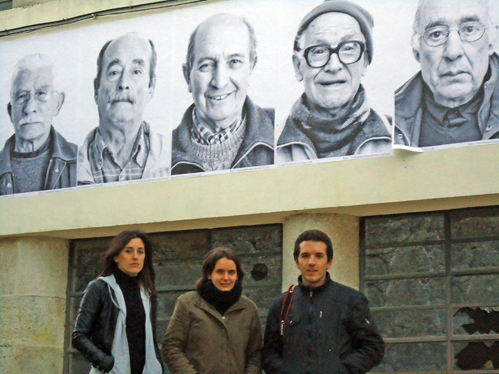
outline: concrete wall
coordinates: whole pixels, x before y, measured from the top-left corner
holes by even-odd
[[[2,25],[0,31],[10,30],[33,25],[50,22],[55,22],[93,13],[106,10],[139,5],[151,4],[156,2],[161,3],[165,3],[165,1],[157,0],[129,0],[125,1],[121,0],[13,0],[13,9],[0,12],[0,25]],[[189,0],[176,0],[168,2],[172,5],[177,5],[185,3],[193,3]],[[106,22],[105,20],[93,18],[92,23]],[[77,25],[70,25],[69,28],[74,28],[81,27],[82,23]],[[131,18],[130,14],[125,14],[122,18]],[[113,20],[117,20],[121,17],[113,17]],[[199,0],[195,2],[202,2],[206,0]],[[22,38],[22,35],[13,38]],[[31,32],[29,36],[34,36]],[[56,30],[61,32],[61,29]],[[210,2],[217,2],[215,0]]]
[[[247,172],[235,172],[224,174],[118,186],[108,186],[26,196],[22,198],[5,198],[0,200],[0,236],[12,235],[41,234],[66,237],[99,236],[103,234],[111,235],[130,225],[144,225],[148,231],[164,231],[245,224],[281,222],[285,216],[298,212],[321,212],[347,214],[356,216],[437,210],[487,205],[499,205],[499,144],[450,149],[417,154],[397,150],[393,156],[274,168]],[[219,196],[223,196],[223,205],[220,202]],[[17,212],[13,216],[7,212]]]
[[[57,1],[55,0],[13,0],[12,2],[12,6],[13,8],[22,7],[26,8],[27,7],[31,7],[39,4],[46,3],[53,1]]]
[[[0,372],[16,374],[47,374],[62,373],[63,357],[65,322],[68,257],[68,240],[49,238],[34,238],[6,238],[0,239],[0,302]]]

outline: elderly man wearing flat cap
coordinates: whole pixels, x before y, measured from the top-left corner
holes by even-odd
[[[391,152],[391,125],[386,117],[375,112],[369,105],[361,80],[373,58],[373,18],[366,10],[355,4],[348,1],[326,0],[306,15],[300,24],[294,43],[293,63],[297,80],[304,83],[304,93],[293,106],[277,144],[277,162],[281,163],[323,158],[383,153]]]

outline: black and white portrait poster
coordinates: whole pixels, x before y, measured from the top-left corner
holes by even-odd
[[[448,5],[454,3],[453,11],[427,0],[413,29],[418,0],[376,0],[330,1],[310,0],[235,0],[176,9],[168,12],[116,21],[0,43],[0,64],[5,68],[0,80],[0,196],[41,191],[107,185],[286,166],[301,163],[327,162],[362,157],[391,156],[394,147],[419,151],[494,141],[498,106],[495,91],[499,68],[493,36],[497,30],[486,15],[496,14],[494,9],[483,9],[483,2],[466,0],[475,6],[472,18],[453,0],[443,2]]]

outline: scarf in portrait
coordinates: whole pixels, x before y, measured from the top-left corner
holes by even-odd
[[[363,129],[365,123],[370,114],[370,108],[366,98],[365,91],[361,84],[359,89],[349,109],[335,118],[326,118],[313,113],[307,108],[305,95],[296,103],[290,116],[294,123],[313,143],[319,158],[338,156],[344,156],[352,153],[350,149],[356,138]]]

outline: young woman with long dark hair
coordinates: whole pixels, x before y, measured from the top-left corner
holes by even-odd
[[[155,306],[155,276],[152,259],[152,247],[149,239],[142,231],[124,231],[112,239],[108,250],[105,254],[103,270],[97,278],[89,283],[83,294],[72,338],[72,346],[82,353],[86,359],[92,363],[90,374],[104,373],[123,374],[162,374],[163,370],[157,345],[155,341],[154,332],[156,319]]]

